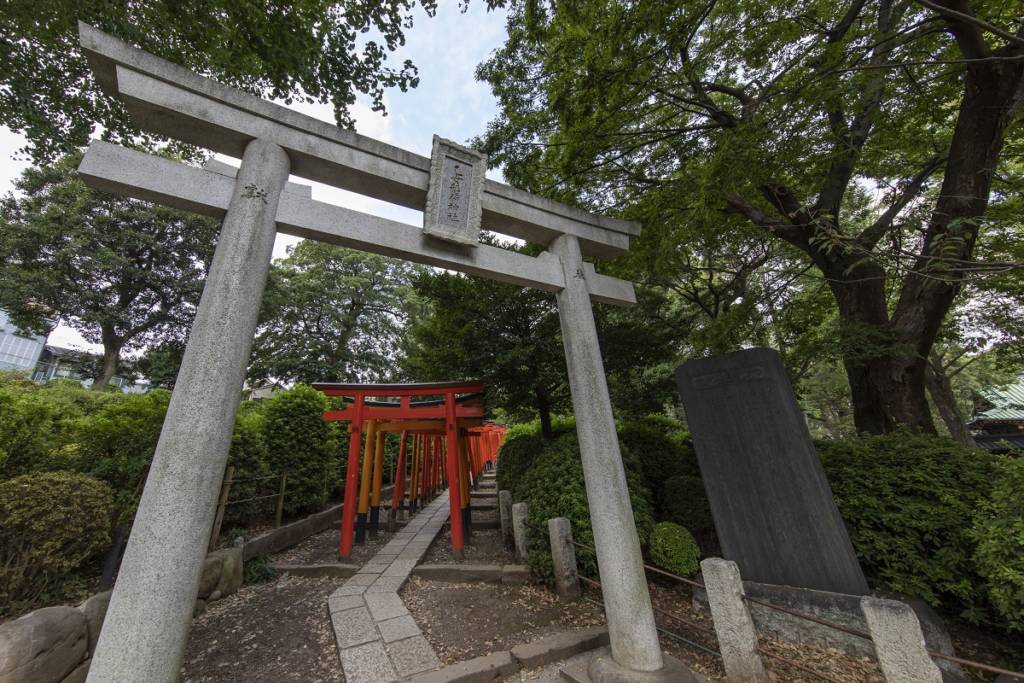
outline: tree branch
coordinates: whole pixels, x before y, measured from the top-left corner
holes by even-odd
[[[1019,46],[1024,46],[1024,38],[1003,30],[970,14],[970,9],[963,0],[945,0],[941,3],[928,0],[915,0],[924,6],[933,9],[945,18],[953,34],[965,55],[969,57],[987,57],[991,50],[982,35],[981,30],[991,33]],[[957,6],[961,9],[954,9],[953,5]]]
[[[882,215],[858,235],[857,240],[862,248],[866,250],[872,250],[877,243],[890,229],[895,218],[911,200],[919,194],[924,183],[933,173],[944,165],[945,157],[937,157],[928,161],[907,183],[899,195]]]

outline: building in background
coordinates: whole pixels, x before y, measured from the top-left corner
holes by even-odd
[[[84,351],[45,344],[32,376],[33,381],[44,382],[53,378],[60,378],[77,380],[87,387],[93,383],[93,379],[102,360],[102,356]],[[143,393],[150,388],[147,380],[138,381],[128,373],[120,372],[110,379],[110,384],[130,393]]]
[[[973,417],[968,426],[972,431],[977,445],[992,452],[1003,453],[1014,449],[1024,451],[1024,376],[1015,383],[1003,388],[988,389],[981,392]]]
[[[46,335],[39,335],[31,336],[22,334],[13,324],[4,310],[0,309],[0,370],[27,372],[31,373],[35,368],[43,352],[46,339]]]

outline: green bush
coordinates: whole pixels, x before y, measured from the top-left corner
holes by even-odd
[[[276,473],[272,472],[268,463],[268,453],[265,438],[265,417],[258,402],[247,401],[242,403],[237,414],[230,447],[228,463],[234,467],[234,481],[230,494],[230,500],[242,500],[278,491],[279,481],[271,478]],[[274,502],[271,498],[257,501],[230,505],[226,508],[223,529],[232,526],[244,526],[258,516],[265,516],[274,509]]]
[[[631,461],[637,464],[654,506],[657,519],[670,519],[662,504],[666,499],[666,486],[671,479],[684,476],[701,477],[693,449],[684,445],[678,436],[683,431],[679,423],[662,416],[649,416],[640,421],[621,423],[617,429],[624,461]]]
[[[528,537],[529,566],[534,576],[549,582],[553,580],[547,520],[556,517],[565,517],[570,520],[574,537],[577,542],[592,546],[593,538],[578,441],[575,431],[568,431],[555,439],[545,441],[541,452],[514,489],[523,493],[515,502],[526,502],[529,508]],[[642,545],[646,546],[654,523],[652,509],[640,476],[627,465],[627,479],[637,531]],[[577,548],[577,558],[580,571],[587,576],[597,576],[596,559],[591,551]]]
[[[972,536],[977,543],[974,555],[976,568],[984,582],[984,589],[993,610],[1009,630],[1024,632],[1024,458],[1019,457],[1000,463],[998,476],[990,500],[982,502],[975,517]]]
[[[667,571],[684,576],[695,574],[699,568],[700,550],[695,540],[689,531],[680,525],[669,522],[663,522],[654,526],[651,534],[650,545],[650,556],[653,564]]]
[[[171,395],[169,391],[156,389],[144,394],[123,394],[105,402],[94,412],[76,420],[77,452],[67,465],[104,481],[114,490],[115,526],[129,526],[134,516],[156,447]]]
[[[933,606],[959,610],[965,618],[976,620],[982,618],[984,597],[974,563],[970,521],[976,508],[987,498],[997,472],[994,457],[984,451],[962,447],[949,439],[903,432],[880,436],[864,436],[852,440],[818,443],[818,450],[837,503],[862,566],[869,577],[892,590],[919,597]]]
[[[512,494],[514,500],[521,500],[525,493],[521,489],[525,476],[545,448],[546,442],[538,433],[519,433],[512,435],[507,435],[499,450],[496,485],[498,490],[509,490]]]
[[[288,479],[284,510],[289,514],[319,509],[323,506],[340,471],[340,444],[336,438],[332,441],[328,427],[321,417],[328,404],[323,394],[306,385],[298,385],[291,390],[279,394],[267,401],[264,410],[264,434],[267,450],[267,461],[270,471],[275,474],[287,471]]]
[[[51,588],[55,583],[109,546],[112,508],[112,492],[106,484],[88,476],[70,472],[42,472],[18,476],[0,483],[0,607],[0,613],[18,602],[34,600]]]
[[[689,475],[679,475],[671,478],[665,484],[659,506],[659,520],[673,522],[693,531],[696,536],[703,536],[714,533],[714,523],[703,482],[700,477]]]

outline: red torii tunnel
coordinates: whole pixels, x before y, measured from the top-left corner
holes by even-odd
[[[486,386],[478,382],[442,382],[410,384],[367,384],[315,383],[314,387],[330,397],[339,397],[349,403],[344,409],[324,412],[324,421],[349,421],[349,443],[339,553],[341,558],[350,558],[353,542],[364,542],[368,527],[372,533],[378,529],[385,440],[389,433],[401,434],[388,522],[393,522],[403,507],[411,513],[435,496],[446,484],[449,488],[452,549],[460,554],[470,530],[470,490],[480,473],[494,461],[505,432],[505,427],[484,422],[483,396]]]

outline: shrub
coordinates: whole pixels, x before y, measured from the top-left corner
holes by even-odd
[[[675,523],[693,531],[698,537],[714,533],[714,524],[703,482],[699,476],[681,475],[670,478],[664,485],[659,507],[660,520]]]
[[[668,519],[662,504],[666,497],[666,486],[671,479],[683,476],[700,476],[694,451],[682,443],[682,439],[672,437],[681,433],[682,429],[680,424],[662,416],[650,416],[640,421],[623,423],[618,426],[618,434],[624,461],[633,463],[638,467],[650,496],[656,507],[655,512],[658,519]]]
[[[238,410],[230,447],[228,463],[235,468],[233,477],[238,482],[231,485],[230,500],[242,500],[275,492],[280,480],[263,479],[277,473],[271,472],[265,438],[265,419],[258,402],[243,402]],[[224,529],[229,525],[244,525],[262,512],[273,509],[272,498],[246,503],[228,505],[225,510]]]
[[[156,447],[171,395],[169,391],[156,389],[144,394],[121,395],[103,403],[97,411],[76,420],[78,448],[76,459],[68,461],[68,465],[108,483],[114,491],[115,526],[129,526],[134,516]]]
[[[919,597],[934,606],[960,610],[965,618],[979,620],[983,599],[980,580],[975,571],[969,521],[977,507],[988,496],[996,471],[994,457],[982,450],[965,448],[948,439],[904,432],[817,444],[828,479],[858,556],[868,576],[892,590]]]
[[[0,605],[9,606],[16,602],[36,599],[56,582],[108,547],[112,507],[112,494],[108,485],[89,476],[70,472],[41,472],[19,476],[0,483]]]
[[[267,463],[272,474],[287,472],[288,478],[284,507],[286,513],[291,514],[321,508],[330,490],[332,478],[337,478],[340,444],[336,441],[332,442],[327,424],[321,419],[328,402],[323,394],[306,385],[298,385],[291,390],[279,394],[267,401],[264,410],[264,434],[267,450]]]
[[[650,545],[650,556],[653,564],[667,571],[684,576],[688,576],[697,572],[699,568],[700,550],[692,535],[685,527],[669,522],[663,522],[654,526],[651,534]]]
[[[990,499],[982,502],[975,517],[972,536],[977,542],[974,558],[977,570],[984,582],[984,590],[995,613],[1009,630],[1024,631],[1024,458],[1014,458],[999,464],[1000,472]]]
[[[529,509],[528,534],[529,567],[534,576],[549,582],[553,580],[547,520],[556,517],[565,517],[570,520],[574,537],[577,542],[593,546],[593,538],[578,441],[575,431],[569,431],[553,440],[545,441],[542,450],[515,489],[523,494],[516,501],[527,502]],[[646,546],[653,523],[652,509],[641,478],[627,466],[627,479],[637,531],[642,545]],[[577,557],[580,572],[588,576],[597,576],[596,560],[592,552],[578,548]]]
[[[496,485],[498,490],[509,490],[512,494],[514,500],[521,500],[525,494],[521,486],[526,474],[537,460],[544,449],[546,442],[538,433],[520,433],[511,436],[507,435],[499,450],[499,462]]]

